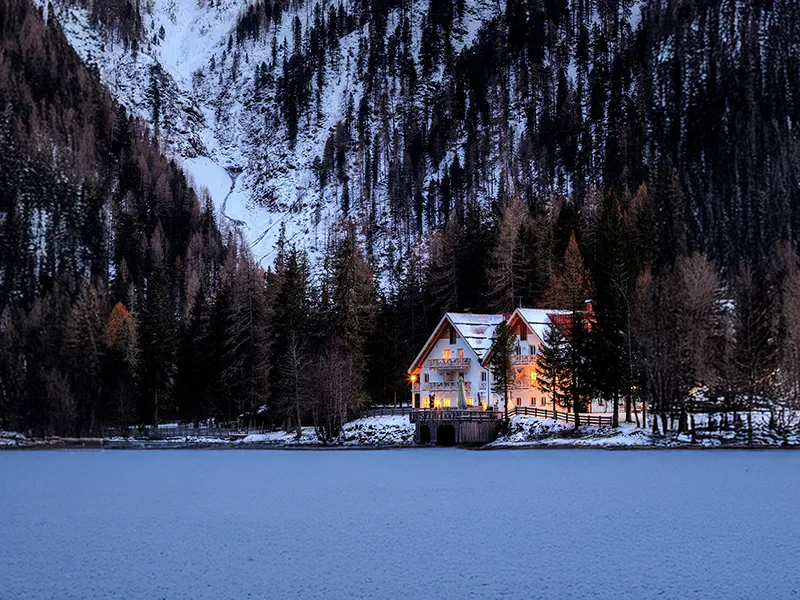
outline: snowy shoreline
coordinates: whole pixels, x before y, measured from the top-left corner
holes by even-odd
[[[427,449],[435,446],[414,444],[415,425],[409,422],[407,417],[398,415],[358,419],[346,424],[338,439],[322,444],[312,428],[306,427],[299,438],[292,432],[277,431],[251,434],[238,438],[225,438],[198,436],[177,436],[154,439],[145,437],[77,438],[71,437],[29,438],[19,433],[0,431],[0,450],[82,449],[139,450],[173,449],[280,450],[350,450]],[[800,449],[800,433],[794,431],[781,435],[760,425],[750,435],[743,429],[700,433],[693,439],[688,433],[657,436],[647,430],[625,423],[619,429],[582,427],[577,432],[573,426],[557,421],[521,416],[512,418],[508,431],[489,444],[474,446],[456,446],[461,449],[476,450],[602,449],[607,450],[662,450],[733,449],[737,450]]]

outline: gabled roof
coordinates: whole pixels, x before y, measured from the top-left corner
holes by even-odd
[[[554,321],[551,317],[569,315],[571,311],[556,309],[518,308],[510,320],[514,322],[514,318],[517,314],[539,338],[543,342],[547,330]]]
[[[508,319],[509,325],[514,327],[519,320],[522,320],[534,333],[543,342],[547,329],[554,324],[559,327],[563,327],[563,319],[568,318],[571,313],[570,311],[559,309],[551,309],[517,308]],[[482,358],[481,362],[485,367],[491,358],[491,352],[487,351]]]
[[[446,313],[442,318],[423,348],[414,360],[408,371],[410,373],[416,370],[421,365],[440,336],[445,325],[449,324],[453,326],[459,336],[463,338],[475,354],[479,364],[490,348],[495,328],[504,319],[502,314]]]

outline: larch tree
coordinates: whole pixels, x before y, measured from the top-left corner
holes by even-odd
[[[103,394],[101,390],[103,359],[105,350],[103,321],[100,311],[99,300],[95,288],[85,279],[80,288],[67,320],[65,336],[65,344],[68,349],[70,360],[69,370],[72,390],[77,396],[81,413],[81,421],[87,433],[94,434],[99,400]],[[59,388],[63,387],[56,377],[50,377],[50,383]]]
[[[461,237],[457,214],[453,210],[448,216],[444,228],[432,233],[430,237],[429,248],[430,258],[429,262],[428,285],[432,299],[442,313],[460,309],[459,286],[459,273],[458,268],[459,262],[458,249]]]
[[[795,408],[800,408],[800,261],[793,249],[788,248],[790,255],[787,261],[787,267],[782,286],[781,322],[784,334],[781,349],[778,373],[780,394],[781,400],[786,404]]]
[[[136,324],[133,317],[121,302],[117,302],[108,317],[105,330],[105,343],[107,350],[105,365],[110,417],[123,433],[127,433],[128,429],[136,421],[137,374],[140,358],[140,349]]]
[[[500,224],[495,245],[492,250],[489,268],[487,274],[489,292],[489,304],[492,309],[499,312],[511,312],[518,305],[518,299],[524,299],[528,295],[526,290],[529,277],[531,258],[526,250],[522,235],[530,219],[527,207],[517,198],[513,198],[506,205]]]
[[[560,308],[569,311],[560,324],[569,343],[570,357],[570,386],[565,390],[568,405],[574,414],[576,428],[580,427],[580,414],[585,408],[589,392],[588,385],[586,352],[588,325],[587,302],[592,290],[590,277],[583,260],[574,232],[570,237],[564,257],[561,269],[554,278],[549,295],[551,303]]]

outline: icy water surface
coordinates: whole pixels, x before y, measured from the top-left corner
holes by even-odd
[[[25,451],[0,453],[0,597],[4,599],[305,599],[513,599],[556,598],[647,599],[651,598],[768,600],[800,597],[800,452],[536,450],[483,452],[435,449],[356,452],[247,451]]]

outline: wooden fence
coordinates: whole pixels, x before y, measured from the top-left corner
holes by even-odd
[[[156,428],[150,426],[142,428],[130,427],[126,432],[119,428],[105,428],[104,437],[134,437],[140,439],[163,439],[193,437],[226,438],[244,437],[250,433],[264,432],[260,427],[249,430],[243,427],[195,427],[190,424],[180,424],[176,426],[160,426]]]
[[[517,406],[509,409],[509,415],[526,416],[533,416],[538,418],[564,421],[567,423],[575,423],[575,414],[571,412],[563,412],[524,406]],[[580,425],[599,426],[612,426],[613,422],[613,416],[604,414],[580,413]]]
[[[378,407],[367,409],[362,413],[362,417],[372,417],[405,415],[409,415],[413,410],[410,405],[400,405],[402,406],[382,407]]]

